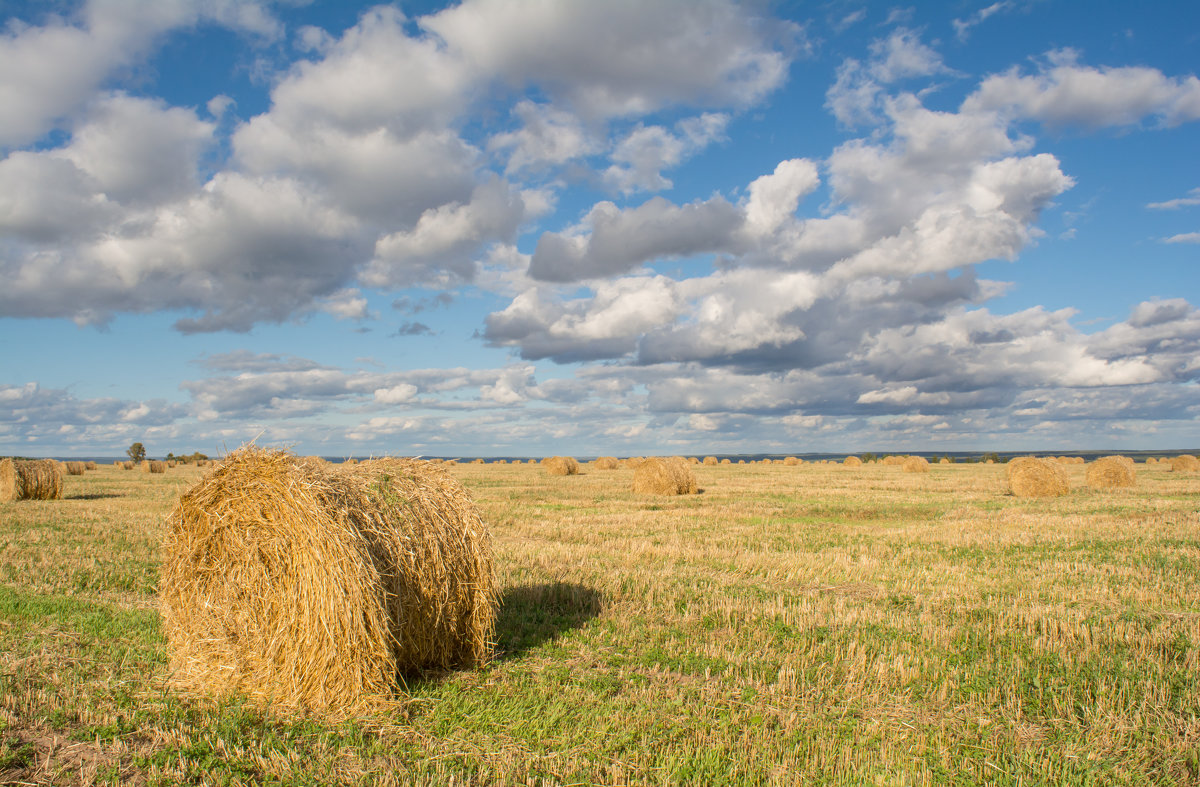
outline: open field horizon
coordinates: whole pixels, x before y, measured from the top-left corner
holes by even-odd
[[[1017,499],[1006,492],[1003,467],[978,464],[935,465],[925,474],[877,464],[857,468],[810,464],[695,466],[701,494],[675,497],[635,496],[629,468],[556,478],[534,465],[460,464],[450,470],[471,493],[492,531],[501,599],[495,658],[482,669],[412,678],[396,713],[335,727],[313,719],[278,719],[231,699],[218,703],[180,698],[163,688],[167,659],[155,598],[164,515],[205,470],[181,465],[159,476],[106,467],[68,478],[63,500],[0,503],[0,781],[76,783],[487,784],[1182,784],[1200,780],[1200,477],[1138,464],[1136,489],[1103,492],[1086,488],[1083,465],[1063,465],[1073,491],[1056,499]]]

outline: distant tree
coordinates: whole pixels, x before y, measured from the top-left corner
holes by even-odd
[[[871,452],[867,452],[859,455],[863,462],[869,462],[874,461],[878,459],[878,457],[875,453]]]
[[[983,455],[982,460],[986,462],[989,459],[998,464],[1002,462],[1002,461],[998,453],[992,452]]]
[[[168,452],[168,453],[165,457],[166,462],[167,461],[173,461],[177,459],[173,453],[174,452]]]
[[[141,442],[135,442],[128,448],[126,452],[130,459],[136,463],[142,462],[146,456],[146,450]]]

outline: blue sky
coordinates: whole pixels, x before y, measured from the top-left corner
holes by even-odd
[[[898,5],[851,2],[616,2],[501,0],[386,5],[258,0],[97,0],[0,4],[0,454],[108,456],[140,440],[152,454],[230,449],[250,439],[319,454],[501,455],[1200,447],[1200,272],[1200,81],[1196,74],[1200,11],[1194,3],[1106,4],[1044,0]]]

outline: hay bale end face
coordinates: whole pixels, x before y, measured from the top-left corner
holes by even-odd
[[[847,467],[859,467],[863,465],[862,461],[859,457],[855,456],[848,456],[843,460],[842,464]]]
[[[797,457],[793,456],[789,456],[783,459],[783,464],[787,466],[797,466],[801,464],[801,460]]]
[[[1108,489],[1134,487],[1136,483],[1136,474],[1133,461],[1124,456],[1108,456],[1096,460],[1087,466],[1086,477],[1086,484],[1093,489]]]
[[[904,459],[901,467],[904,472],[926,473],[930,471],[930,464],[924,457],[918,456],[909,456]]]
[[[59,464],[53,460],[40,460],[32,461],[5,459],[0,461],[0,502],[8,502],[27,499],[46,500],[62,498],[63,471]]]
[[[1170,467],[1173,472],[1200,472],[1200,459],[1193,455],[1182,454],[1170,458]]]
[[[702,461],[703,464],[707,466],[718,465],[720,461],[714,456],[706,456]]]
[[[572,457],[555,456],[546,458],[542,460],[541,464],[548,474],[560,476],[575,475],[579,473],[579,463]]]
[[[497,603],[490,537],[475,506],[463,487],[434,465],[414,460],[384,459],[352,467],[303,462],[286,453],[249,447],[231,453],[218,468],[181,496],[169,519],[159,596],[175,685],[187,693],[211,696],[240,694],[255,704],[283,713],[310,712],[338,720],[385,708],[396,697],[403,672],[474,666],[489,658]]]
[[[675,458],[650,457],[635,469],[632,490],[636,494],[674,495],[696,494],[698,490],[695,475],[685,461]]]
[[[1063,495],[1069,493],[1069,486],[1066,476],[1055,462],[1028,456],[1015,458],[1006,464],[1006,473],[1009,489],[1016,497],[1050,497]]]

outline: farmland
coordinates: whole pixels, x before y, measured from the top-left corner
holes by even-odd
[[[536,465],[457,465],[451,471],[470,490],[492,530],[501,596],[495,659],[480,670],[412,677],[396,712],[332,727],[312,718],[277,718],[232,699],[215,702],[177,697],[165,688],[167,660],[155,598],[164,518],[178,496],[205,471],[181,465],[160,475],[104,467],[67,480],[63,500],[0,503],[0,782],[154,784],[181,783],[636,784],[1178,784],[1200,779],[1200,475],[1140,464],[1134,490],[1088,490],[1082,465],[1064,465],[1073,491],[1054,499],[1017,499],[1006,493],[1002,465],[935,465],[924,474],[881,465],[695,465],[700,494],[669,497],[632,494],[630,469],[598,470],[585,463],[579,475],[553,477]]]

